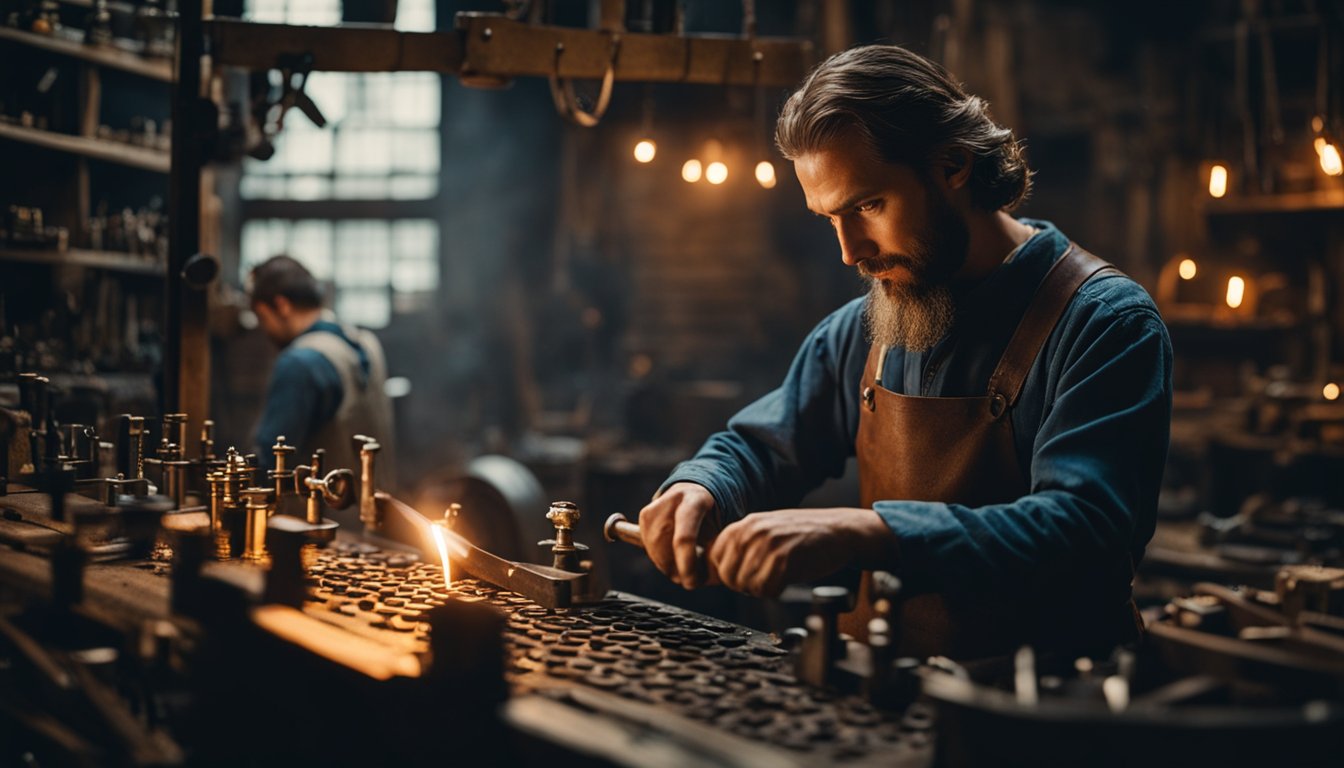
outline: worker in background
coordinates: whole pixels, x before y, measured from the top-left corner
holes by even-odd
[[[648,555],[663,573],[687,588],[698,586],[695,544],[706,543],[710,578],[747,594],[775,597],[786,584],[818,579],[850,567],[889,571],[903,582],[895,634],[903,653],[979,657],[1007,653],[1024,644],[1062,652],[1104,652],[1142,631],[1130,594],[1133,571],[1152,535],[1170,428],[1172,351],[1165,327],[1145,290],[1075,244],[1052,223],[1009,215],[1027,196],[1032,180],[1019,142],[940,66],[898,46],[876,45],[843,51],[818,66],[784,105],[775,130],[778,147],[792,162],[810,210],[834,227],[843,261],[867,282],[868,294],[836,310],[810,332],[780,387],[744,409],[674,471],[640,517]],[[825,478],[840,476],[849,457],[858,457],[860,508],[791,509]],[[861,635],[864,623],[841,623]]]
[[[358,471],[359,463],[351,438],[358,434],[375,437],[383,448],[378,462],[384,466],[394,466],[389,456],[394,437],[391,403],[383,389],[387,374],[382,347],[372,332],[337,323],[335,316],[322,308],[322,294],[318,282],[302,264],[288,256],[278,255],[255,267],[250,274],[250,304],[264,333],[281,350],[271,374],[263,413],[256,432],[257,454],[262,468],[271,468],[273,462],[270,449],[279,435],[298,450],[294,463],[307,463],[316,448],[326,450],[324,469],[347,468]],[[380,472],[379,481],[385,489],[390,472]]]

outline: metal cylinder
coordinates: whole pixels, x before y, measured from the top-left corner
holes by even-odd
[[[254,562],[266,559],[266,531],[273,498],[271,489],[253,487],[242,492],[246,502],[246,518],[245,525],[246,535],[243,554],[243,559]]]
[[[375,458],[381,446],[371,438],[356,435],[356,440],[361,440],[363,444],[360,449],[360,487],[359,491],[360,507],[360,519],[366,531],[378,531],[382,523],[375,500]]]

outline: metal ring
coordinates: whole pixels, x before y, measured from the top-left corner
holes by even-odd
[[[614,82],[614,73],[621,40],[619,35],[613,35],[611,51],[607,68],[603,76],[597,101],[591,111],[586,111],[580,107],[571,79],[562,79],[559,75],[559,63],[564,50],[563,43],[557,43],[556,47],[553,70],[549,78],[550,90],[557,110],[561,116],[582,127],[595,127],[603,116],[609,105]]]
[[[997,393],[993,393],[990,398],[990,413],[995,420],[1001,418],[1007,409],[1007,399],[1001,394]]]
[[[870,411],[875,411],[875,391],[873,387],[869,386],[864,388],[861,394],[861,398],[864,406]]]

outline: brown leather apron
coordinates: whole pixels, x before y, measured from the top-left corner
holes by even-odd
[[[991,376],[986,395],[974,397],[919,397],[899,394],[883,387],[881,377],[886,350],[875,346],[870,352],[861,384],[861,405],[856,447],[862,505],[870,509],[877,500],[909,500],[954,503],[972,507],[1011,502],[1029,493],[1029,473],[1019,462],[1010,416],[1030,369],[1077,289],[1099,271],[1119,272],[1097,257],[1072,244],[1045,276]],[[957,658],[983,657],[1011,651],[1032,635],[1029,619],[1013,610],[956,608],[937,593],[905,598],[898,607],[896,634],[900,654],[916,656],[945,655]],[[857,638],[864,639],[871,610],[869,595],[870,575],[865,572],[855,612],[841,616],[841,629]]]

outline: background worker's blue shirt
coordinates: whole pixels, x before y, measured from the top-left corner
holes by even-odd
[[[1074,579],[1076,588],[1098,600],[1120,599],[1129,594],[1129,569],[1104,566],[1131,558],[1136,565],[1152,535],[1170,428],[1172,351],[1166,329],[1147,293],[1129,278],[1101,276],[1080,288],[1033,366],[1011,415],[1020,466],[1029,472],[1030,494],[1010,502],[980,507],[894,499],[878,501],[873,507],[898,538],[899,562],[891,564],[909,593],[934,591],[979,602],[1015,598],[1027,589],[1058,595],[1057,585]],[[839,477],[855,452],[862,375],[869,352],[860,297],[825,318],[807,337],[781,386],[741,411],[691,459],[677,466],[665,484],[690,480],[710,490],[725,524],[752,512],[792,507],[828,477]],[[958,323],[948,336],[927,353],[892,348],[881,377],[885,387],[901,394],[940,397],[985,395],[989,378],[1043,276],[1068,247],[1068,239],[1048,222],[1023,220],[1041,230],[1010,259],[958,299]]]
[[[320,429],[336,415],[344,396],[340,375],[333,364],[318,350],[296,346],[292,343],[283,349],[277,358],[270,378],[264,411],[257,429],[256,440],[258,464],[264,470],[273,469],[274,459],[270,450],[277,436],[285,436],[287,444],[303,450]],[[359,351],[363,374],[368,375],[368,360],[360,346],[347,337],[339,324],[328,320],[319,320],[299,335],[322,331],[336,334]],[[297,455],[290,465],[307,464],[311,456]]]

